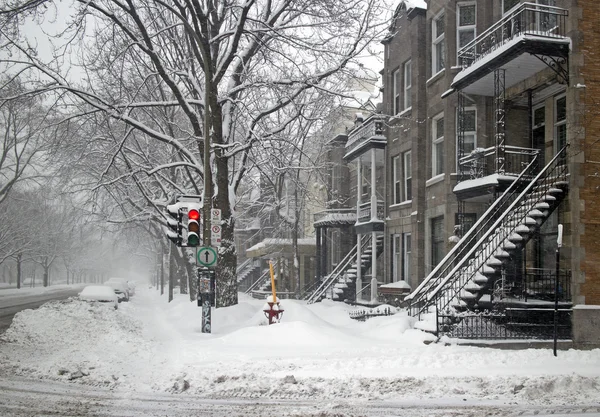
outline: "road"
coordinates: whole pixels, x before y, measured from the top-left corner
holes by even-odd
[[[290,417],[379,417],[387,416],[436,417],[448,416],[493,417],[556,417],[560,416],[579,417],[600,417],[600,407],[562,407],[556,408],[528,407],[511,404],[488,402],[469,404],[455,401],[431,400],[424,402],[414,401],[357,401],[346,399],[331,401],[314,401],[303,399],[294,400],[242,399],[211,399],[192,395],[157,392],[142,393],[108,389],[58,381],[27,379],[12,375],[0,375],[0,413],[3,417],[46,416],[137,416],[152,417],[157,416],[250,417],[267,416]]]
[[[15,314],[21,310],[30,309],[35,309],[39,307],[43,304],[49,301],[66,299],[79,293],[84,286],[77,286],[72,288],[66,287],[62,287],[58,288],[48,287],[47,291],[37,294],[28,293],[26,288],[23,295],[11,293],[10,295],[3,295],[0,289],[0,333],[3,333],[10,325]]]

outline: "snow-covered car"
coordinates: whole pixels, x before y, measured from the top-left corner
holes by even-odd
[[[114,292],[117,296],[119,302],[125,301],[129,301],[129,289],[127,283],[124,279],[118,278],[111,278],[103,284],[112,288]]]
[[[118,307],[118,297],[112,287],[103,285],[91,285],[85,287],[79,294],[79,299],[83,301],[93,302],[108,303],[112,304],[116,310]]]
[[[135,295],[136,283],[133,281],[127,281],[127,283],[129,291],[129,296],[131,296]]]

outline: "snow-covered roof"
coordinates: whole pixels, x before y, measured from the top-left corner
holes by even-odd
[[[427,10],[427,4],[425,0],[402,0],[401,3],[405,5],[407,9],[418,8]]]
[[[292,239],[274,238],[267,238],[246,250],[246,255],[250,257],[255,257],[267,255],[273,252],[278,252],[291,249],[293,243]],[[314,247],[316,247],[316,240],[315,236],[310,238],[304,238],[298,239],[298,248],[311,248],[314,252]]]
[[[356,212],[346,213],[341,213],[331,212],[333,213],[328,213],[324,215],[324,217],[314,222],[314,227],[327,225],[346,224],[354,224],[356,221]]]

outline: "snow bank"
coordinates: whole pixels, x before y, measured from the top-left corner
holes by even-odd
[[[0,372],[40,378],[71,380],[81,384],[105,385],[115,389],[142,392],[170,392],[214,398],[286,398],[324,400],[342,399],[421,400],[425,399],[482,400],[518,404],[562,405],[573,404],[598,404],[598,388],[600,384],[600,350],[584,351],[560,351],[556,358],[548,348],[511,351],[432,343],[436,339],[430,334],[413,328],[414,320],[402,312],[391,316],[376,317],[364,322],[352,321],[348,314],[354,307],[330,301],[310,305],[294,300],[282,300],[285,310],[281,323],[268,326],[262,310],[263,300],[255,300],[241,294],[239,305],[213,310],[211,335],[200,333],[201,310],[183,294],[170,303],[153,291],[144,289],[128,303],[121,303],[118,310],[93,306],[76,300],[48,304],[38,310],[21,312],[16,316],[12,326],[0,339]]]

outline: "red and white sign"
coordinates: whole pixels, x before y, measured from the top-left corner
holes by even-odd
[[[211,228],[211,245],[214,246],[220,246],[221,242],[221,226],[219,225],[212,225]]]
[[[211,222],[214,223],[220,224],[221,220],[221,209],[213,209],[215,208],[211,209]]]

